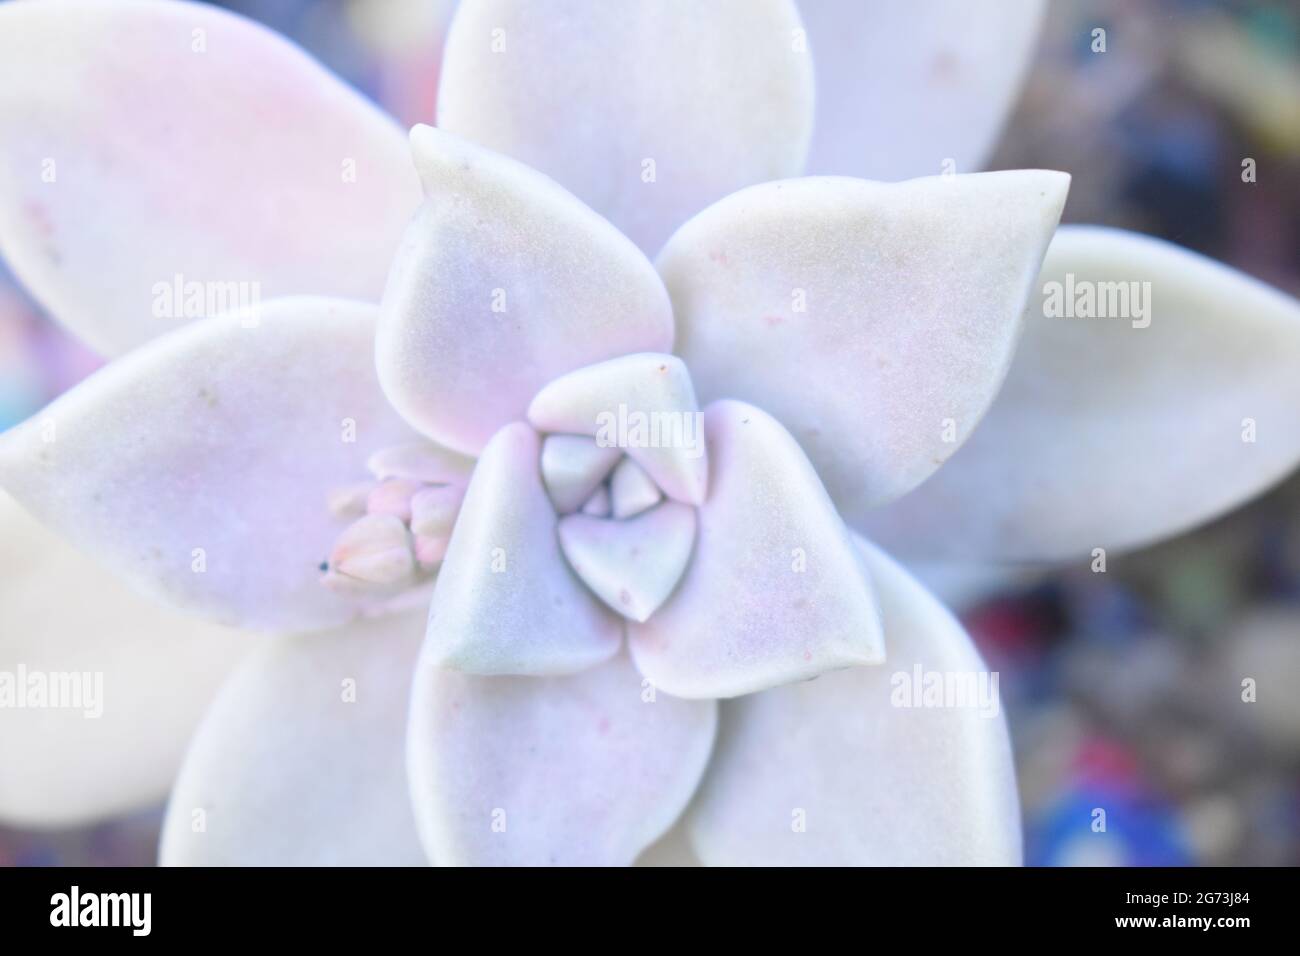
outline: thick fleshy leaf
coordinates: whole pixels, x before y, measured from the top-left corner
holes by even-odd
[[[525,0],[479,0],[461,5],[449,34],[438,105],[438,126],[516,158],[556,178],[652,254],[693,212],[742,186],[797,174],[802,169],[812,125],[813,69],[796,7],[790,0],[657,0],[653,4],[634,0],[563,0],[541,4]]]
[[[377,479],[398,478],[433,484],[465,484],[473,468],[473,460],[421,439],[419,440],[385,448],[370,456],[366,466]]]
[[[556,512],[544,489],[539,470],[540,439],[527,424],[520,422],[503,427],[485,448],[472,477],[438,577],[428,617],[426,659],[468,673],[530,675],[571,673],[605,661],[617,652],[623,639],[620,619],[602,607],[575,576],[562,555],[558,539]]]
[[[865,3],[860,0],[804,0],[800,3],[816,70],[816,119],[808,164],[809,173],[862,176],[875,179],[894,180],[940,173],[951,160],[959,173],[979,170],[990,152],[1019,91],[1037,40],[1045,0],[1007,0],[993,4],[974,4],[966,0],[928,0],[918,3]]]
[[[415,535],[433,538],[450,536],[465,493],[465,485],[439,485],[425,488],[416,493],[411,502],[412,517],[410,528]]]
[[[318,294],[378,300],[403,229],[420,201],[419,188],[402,133],[390,120],[283,38],[248,20],[203,3],[133,1],[45,0],[0,6],[0,245],[17,275],[54,315],[102,353],[120,353],[193,318],[285,294]]]
[[[716,702],[678,700],[652,688],[623,655],[574,676],[554,678],[476,677],[442,669],[423,659],[414,682],[408,740],[408,765],[414,812],[425,849],[438,865],[627,865],[671,827],[690,799],[706,766],[716,726]]]
[[[805,179],[757,186],[722,200],[682,228],[659,256],[659,267],[672,296],[678,321],[680,354],[688,365],[701,401],[731,398],[752,402],[774,416],[801,442],[846,520],[853,524],[871,507],[896,498],[926,478],[968,437],[1002,382],[1020,330],[1023,310],[1066,196],[1068,175],[1036,170],[921,179],[893,185],[838,178]]]
[[[1111,550],[1139,546],[1188,529],[1258,494],[1300,464],[1300,377],[1300,302],[1253,279],[1177,246],[1129,232],[1099,227],[1062,226],[1051,246],[1027,314],[1025,334],[1003,390],[970,441],[929,483],[867,520],[866,529],[901,555],[1023,561],[1089,556],[1096,547]],[[1079,315],[1085,298],[1111,299],[1126,315],[1088,318]],[[1074,304],[1073,315],[1055,316],[1057,293]]]
[[[367,478],[366,457],[380,448],[411,440],[413,433],[384,400],[370,357],[376,307],[337,300],[293,298],[264,304],[258,324],[246,328],[240,315],[209,319],[158,339],[105,367],[19,427],[0,436],[0,483],[47,525],[148,594],[219,622],[261,630],[302,630],[339,624],[372,607],[367,596],[348,597],[321,586],[322,564],[350,519],[330,512],[330,493]]]
[[[623,356],[570,372],[545,386],[529,404],[528,419],[539,431],[570,432],[594,436],[601,447],[619,447],[644,468],[663,492],[684,503],[701,504],[707,491],[708,467],[698,402],[686,365],[676,356],[650,353]]]
[[[546,437],[542,445],[541,466],[545,487],[558,513],[565,514],[575,511],[585,503],[602,483],[623,453],[616,447],[601,447],[589,435],[553,434]]]
[[[381,380],[392,403],[418,428],[445,446],[476,454],[499,427],[524,417],[529,401],[546,383],[571,370],[628,352],[669,350],[673,334],[671,305],[652,266],[626,237],[547,177],[515,161],[424,125],[410,133],[414,158],[428,197],[406,232],[385,293],[376,353]]]
[[[1014,865],[1020,862],[1020,820],[1015,776],[1007,732],[993,680],[960,624],[895,562],[864,539],[856,540],[879,594],[889,657],[885,665],[852,669],[724,703],[716,750],[701,790],[686,819],[690,842],[707,865]],[[923,696],[927,682],[959,682],[973,680],[975,696],[949,698],[954,706],[927,706],[946,697]]]
[[[705,409],[705,431],[712,458],[712,477],[708,500],[699,508],[697,542],[688,570],[673,596],[645,623],[628,623],[629,644],[638,669],[657,686],[681,697],[730,697],[812,677],[832,669],[880,662],[884,656],[878,612],[869,579],[846,529],[808,460],[789,433],[767,413],[741,402],[720,401]]]
[[[644,622],[665,601],[687,568],[695,536],[697,509],[679,502],[669,501],[627,520],[608,520],[583,514],[568,515],[559,521],[559,536],[564,555],[577,574],[609,607],[630,619]]]
[[[228,680],[191,744],[171,798],[163,827],[160,860],[165,865],[420,865],[425,862],[410,806],[403,749],[410,690],[422,632],[422,614],[406,612],[325,632],[267,638]]]
[[[170,786],[190,737],[222,681],[250,647],[249,635],[186,619],[143,598],[32,518],[9,496],[0,491],[0,821],[30,827],[67,826],[105,819],[162,801]],[[35,695],[43,689],[63,686],[68,694],[47,691],[43,701]]]
[[[624,457],[611,475],[609,485],[613,518],[620,519],[630,518],[645,511],[659,503],[663,496],[659,488],[645,470],[632,458]]]

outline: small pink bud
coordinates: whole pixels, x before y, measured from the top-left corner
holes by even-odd
[[[424,487],[420,482],[409,479],[391,479],[380,482],[371,492],[367,500],[366,511],[368,515],[392,515],[406,522],[410,521],[412,515],[411,506],[411,498]]]
[[[411,577],[414,571],[414,562],[408,530],[399,518],[391,515],[367,515],[348,526],[336,542],[330,557],[326,584],[347,583],[330,581],[331,575],[375,585],[386,586],[401,584]]]
[[[411,499],[411,530],[418,536],[433,538],[448,536],[453,527],[465,493],[465,485],[441,485],[421,488]]]

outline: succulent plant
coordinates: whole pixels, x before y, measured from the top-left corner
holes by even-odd
[[[958,621],[896,558],[998,563],[1066,559],[1171,535],[1258,492],[1300,460],[1287,364],[1300,357],[1296,302],[1241,275],[1160,241],[1094,226],[1057,228],[1070,177],[1046,170],[973,173],[995,135],[1031,46],[1042,4],[1009,5],[974,21],[949,4],[917,33],[932,81],[954,89],[955,121],[927,126],[908,114],[910,89],[868,124],[852,122],[864,80],[860,5],[772,0],[689,4],[463,2],[448,34],[437,129],[417,125],[410,138],[295,49],[245,20],[191,3],[52,1],[0,7],[0,248],[50,312],[114,361],[0,440],[6,558],[0,665],[104,677],[101,718],[41,706],[0,711],[0,788],[0,816],[45,823],[92,818],[156,799],[180,766],[163,832],[163,863],[630,864],[658,841],[704,863],[1012,864],[1021,858],[1016,783],[996,683]],[[1139,284],[1122,315],[1076,314],[1076,288],[1117,299]],[[931,157],[940,175],[886,184],[842,174],[909,175],[915,157]],[[199,622],[147,612],[115,579]],[[892,158],[853,168],[867,141]],[[1051,289],[1068,315],[1043,311]]]

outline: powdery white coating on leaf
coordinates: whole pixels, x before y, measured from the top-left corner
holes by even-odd
[[[899,555],[1014,561],[1068,559],[1144,545],[1189,529],[1244,502],[1292,471],[1300,461],[1300,302],[1241,273],[1169,243],[1125,231],[1091,226],[1064,226],[1053,240],[1026,314],[1025,333],[1002,393],[969,442],[938,475],[900,502],[872,516],[864,528]],[[1044,312],[1048,283],[1060,283],[1064,294],[1067,273],[1074,275],[1075,291],[1101,283],[1138,283],[1137,291],[1150,305],[1148,326],[1141,317],[1048,317]]]
[[[672,296],[678,324],[678,345],[702,402],[730,397],[754,403],[777,418],[800,442],[848,523],[857,523],[870,508],[898,497],[924,480],[968,437],[1000,386],[1013,354],[1034,278],[1063,206],[1070,177],[1058,172],[1032,170],[920,179],[893,185],[841,178],[813,178],[765,184],[733,195],[697,215],[672,238],[657,263]]]
[[[629,642],[635,664],[647,678],[668,692],[688,698],[736,696],[811,677],[832,669],[880,662],[884,656],[878,613],[870,582],[844,526],[810,464],[788,432],[767,413],[739,402],[720,401],[705,409],[706,436],[712,453],[713,473],[709,497],[699,509],[695,550],[684,578],[671,598],[644,624],[628,623]]]
[[[667,599],[688,565],[695,536],[696,513],[693,507],[671,500],[626,520],[609,520],[582,514],[568,515],[560,520],[559,535],[564,555],[579,577],[611,608],[629,619],[644,622]]]
[[[641,513],[659,503],[663,496],[661,491],[647,472],[632,458],[624,457],[612,473],[609,484],[612,513],[615,519],[629,518]]]
[[[246,634],[186,619],[135,594],[125,584],[33,519],[8,495],[0,491],[0,671],[16,679],[20,668],[47,681],[73,672],[96,700],[80,699],[91,707],[0,707],[0,822],[27,827],[68,826],[99,821],[160,802],[168,791],[190,736],[223,679],[245,654],[251,642]],[[94,674],[102,676],[97,695]]]
[[[449,34],[439,94],[438,126],[514,157],[557,179],[652,254],[695,211],[740,187],[800,173],[808,145],[813,111],[813,65],[802,42],[800,17],[791,0],[657,0],[651,4],[635,0],[562,0],[540,4],[527,0],[483,0],[461,6]]]
[[[559,549],[556,513],[543,486],[539,469],[540,439],[526,423],[513,423],[500,430],[483,451],[470,482],[435,587],[428,618],[425,657],[431,663],[475,674],[543,675],[572,673],[605,661],[615,654],[623,641],[620,619],[602,607],[572,572]]]
[[[617,358],[570,372],[545,386],[529,403],[528,420],[541,431],[572,432],[596,436],[598,440],[615,444],[643,466],[663,492],[680,501],[698,505],[704,500],[708,479],[707,451],[700,426],[699,407],[688,369],[679,357],[645,352]]]
[[[918,3],[867,3],[860,0],[800,0],[817,79],[816,117],[807,168],[810,173],[860,176],[891,181],[941,173],[945,160],[955,161],[955,172],[976,172],[982,167],[1017,97],[1034,51],[1045,4],[1042,0],[1003,0],[987,5],[964,0],[928,0]]]
[[[968,636],[950,613],[883,552],[859,537],[855,542],[870,570],[881,604],[889,660],[882,666],[853,668],[724,703],[715,756],[685,823],[694,849],[707,865],[1018,865],[1021,860],[1020,818],[1015,775],[1005,719],[970,708],[910,708],[891,706],[897,672],[911,672],[918,662],[928,672],[976,672],[986,669]]]
[[[515,161],[429,127],[419,126],[410,133],[414,157],[428,197],[409,227],[393,265],[385,295],[376,352],[384,392],[412,424],[444,446],[476,454],[499,427],[524,416],[529,402],[541,387],[570,370],[628,352],[670,350],[673,332],[671,306],[654,268],[627,238],[547,177]]]
[[[593,438],[584,435],[562,434],[550,434],[543,441],[541,457],[541,468],[546,489],[558,513],[563,514],[575,511],[584,504],[603,481],[623,453],[616,447],[599,447]]]
[[[305,293],[377,300],[403,229],[421,199],[402,131],[372,105],[283,38],[249,20],[206,5],[180,2],[45,0],[0,6],[0,240],[0,249],[19,277],[50,312],[97,350],[114,355],[175,328],[194,314],[164,290],[178,280],[203,284],[202,315],[224,311],[211,305],[241,295],[266,298]]]
[[[190,613],[257,630],[299,631],[341,624],[371,607],[366,597],[345,597],[320,586],[321,565],[350,519],[330,512],[330,495],[367,477],[365,461],[375,450],[412,439],[413,433],[389,406],[378,386],[370,352],[375,326],[375,307],[337,300],[293,298],[263,304],[258,325],[246,328],[240,315],[216,318],[180,329],[109,364],[26,422],[0,437],[0,483],[46,524],[144,592]]]
[[[416,833],[406,780],[404,744],[410,685],[422,634],[422,614],[405,612],[324,632],[266,638],[226,683],[191,744],[171,798],[163,827],[159,861],[164,865],[235,866],[421,865],[426,862]],[[195,832],[196,811],[201,811],[203,830]]]
[[[565,678],[474,677],[424,664],[416,671],[407,744],[412,798],[423,846],[439,865],[627,865],[672,826],[688,803],[705,768],[715,732],[717,707],[714,701],[683,701],[650,688],[622,653],[609,662]]]

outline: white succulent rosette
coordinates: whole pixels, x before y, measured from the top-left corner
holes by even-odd
[[[6,580],[0,608],[0,665],[105,673],[104,716],[0,709],[0,780],[0,815],[50,825],[118,812],[161,797],[185,753],[163,833],[166,863],[630,863],[673,828],[702,863],[1016,863],[1021,852],[1015,782],[1003,715],[974,707],[899,707],[897,674],[973,675],[986,670],[959,623],[885,551],[922,559],[1033,560],[1140,543],[1181,530],[1256,492],[1296,465],[1295,381],[1277,373],[1300,349],[1295,302],[1227,269],[1160,242],[1110,230],[1057,227],[1069,177],[1045,170],[941,176],[890,184],[813,173],[909,175],[945,156],[976,169],[1014,93],[1042,5],[998,9],[996,45],[955,10],[911,24],[934,83],[958,87],[952,115],[918,116],[933,94],[911,83],[879,106],[880,70],[920,69],[892,44],[864,38],[859,5],[778,1],[695,4],[463,2],[449,32],[437,129],[400,130],[291,46],[240,18],[188,3],[52,1],[0,7],[0,249],[54,316],[116,360],[0,441]],[[1151,325],[1045,320],[1038,288],[1067,272],[1096,281],[1149,280],[1160,311]],[[158,318],[155,288],[246,281],[259,292],[253,307],[189,323]],[[1243,455],[1236,420],[1246,416],[1266,435]],[[645,440],[636,422],[664,424],[672,440]],[[185,614],[166,616],[116,581]],[[870,124],[844,118],[867,97]]]

